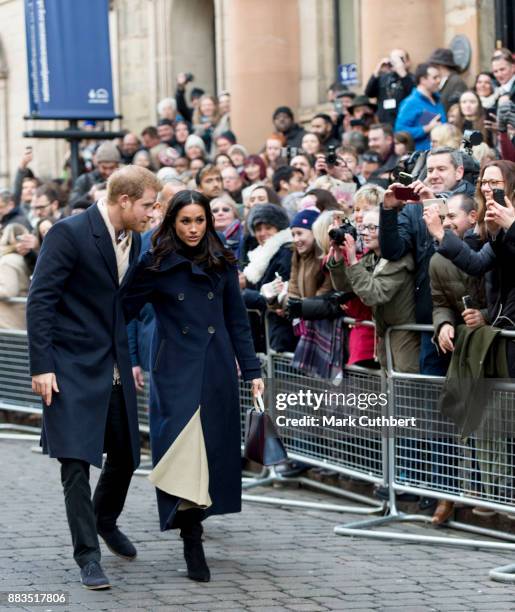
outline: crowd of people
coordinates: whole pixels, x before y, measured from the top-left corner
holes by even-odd
[[[441,48],[412,70],[408,52],[397,48],[379,62],[362,93],[356,93],[335,81],[328,90],[328,110],[300,126],[289,106],[278,106],[271,118],[270,130],[259,151],[249,152],[231,129],[231,95],[226,91],[214,96],[189,85],[191,74],[178,74],[175,96],[159,101],[157,124],[126,133],[121,141],[83,141],[81,148],[82,175],[71,185],[68,179],[69,163],[64,164],[65,178],[44,182],[31,171],[33,151],[26,148],[11,191],[0,192],[0,328],[24,328],[24,305],[6,299],[26,295],[39,250],[48,230],[64,216],[80,214],[106,196],[106,181],[118,167],[131,164],[153,170],[162,187],[143,241],[146,247],[177,192],[193,188],[209,200],[216,232],[238,261],[240,289],[249,314],[256,351],[293,352],[293,365],[312,377],[334,380],[342,376],[345,365],[386,368],[385,337],[387,327],[405,324],[433,324],[435,332],[395,331],[390,335],[394,369],[404,372],[446,376],[452,356],[467,350],[469,334],[480,334],[487,348],[502,355],[497,375],[515,377],[515,342],[499,341],[493,329],[515,329],[515,283],[511,268],[515,261],[515,60],[510,49],[498,49],[492,54],[490,70],[479,73],[471,84],[462,80],[451,50]],[[149,344],[154,314],[145,308],[128,329],[136,387],[141,387],[143,371],[149,369]],[[443,522],[452,510],[448,504],[436,508],[435,522]],[[359,323],[363,321],[375,321],[375,329]],[[344,322],[345,316],[356,320],[351,326]],[[90,121],[84,127],[97,129]]]

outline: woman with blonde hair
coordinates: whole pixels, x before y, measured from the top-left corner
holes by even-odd
[[[23,256],[16,252],[16,247],[19,237],[29,233],[27,229],[21,224],[13,223],[6,226],[0,237],[0,329],[26,329],[26,322],[25,313],[26,307],[24,303],[12,303],[8,301],[10,298],[27,297],[30,279],[30,272]]]
[[[375,368],[377,365],[374,360],[374,330],[370,327],[357,324],[351,327],[348,333],[348,339],[344,363],[362,365]],[[333,243],[329,235],[329,230],[340,225],[344,220],[343,212],[336,210],[326,210],[320,214],[314,223],[312,229],[316,242],[321,251],[322,265],[330,271],[328,264]],[[358,321],[372,321],[372,309],[364,305],[358,297],[351,297],[342,307],[342,312],[344,316],[355,318]]]
[[[450,147],[456,149],[460,148],[463,135],[460,129],[455,125],[448,123],[446,124],[438,125],[433,128],[430,133],[431,143],[431,148],[444,147]]]

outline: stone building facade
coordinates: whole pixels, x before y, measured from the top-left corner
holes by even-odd
[[[488,59],[495,44],[495,11],[499,0],[303,0],[111,0],[110,21],[114,89],[117,111],[124,117],[110,126],[138,131],[156,121],[156,104],[161,98],[173,95],[176,74],[181,71],[193,72],[197,85],[214,94],[226,89],[232,94],[232,125],[241,142],[256,151],[271,130],[271,114],[277,105],[288,104],[303,118],[324,107],[328,85],[335,80],[338,63],[357,62],[360,83],[355,89],[361,89],[379,59],[394,47],[407,48],[415,64],[426,59],[434,48],[447,45],[456,34],[466,35],[472,47],[470,65],[464,76],[470,82],[477,71],[488,66]],[[10,186],[19,159],[27,142],[21,135],[26,129],[64,127],[64,123],[28,121],[24,119],[28,104],[23,0],[0,0],[0,186]],[[59,176],[67,144],[59,141],[39,140],[31,142],[35,155],[34,170],[43,176]]]

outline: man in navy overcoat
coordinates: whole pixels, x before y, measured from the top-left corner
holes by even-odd
[[[136,549],[115,523],[123,508],[133,471],[139,464],[139,437],[136,396],[129,355],[126,328],[120,304],[120,285],[129,275],[138,258],[141,241],[139,233],[145,229],[152,215],[160,184],[153,173],[138,166],[127,166],[113,173],[108,182],[107,200],[97,202],[84,213],[64,219],[53,226],[43,242],[28,296],[27,325],[33,391],[43,397],[42,451],[60,461],[67,516],[71,532],[75,559],[81,569],[81,581],[86,588],[109,588],[109,582],[100,565],[99,533],[113,553],[128,559],[136,557]],[[92,500],[89,481],[90,464],[101,468],[104,451],[108,454]]]

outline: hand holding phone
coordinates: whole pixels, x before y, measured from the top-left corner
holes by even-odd
[[[401,201],[414,201],[416,202],[420,201],[420,197],[418,193],[416,193],[412,187],[400,186],[393,186],[393,193],[396,198]]]
[[[493,190],[493,198],[496,203],[500,205],[505,207],[506,205],[504,198],[505,198],[505,192],[503,189],[497,188]]]

